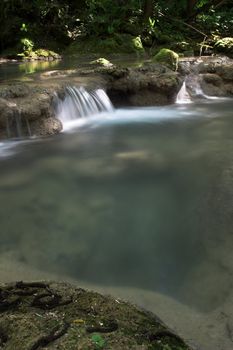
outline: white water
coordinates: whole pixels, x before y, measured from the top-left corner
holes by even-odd
[[[192,103],[190,95],[187,90],[186,86],[186,82],[184,81],[180,90],[177,95],[176,102],[176,103],[181,104]]]
[[[66,87],[66,94],[64,100],[58,99],[56,108],[58,108],[56,112],[57,116],[62,122],[64,126],[75,120],[104,112],[113,112],[114,108],[110,100],[107,95],[103,89],[97,89],[93,91],[88,91],[83,87]]]

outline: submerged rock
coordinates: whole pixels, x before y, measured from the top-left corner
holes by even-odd
[[[192,350],[178,335],[165,326],[161,320],[151,313],[144,311],[121,300],[115,299],[92,292],[63,283],[33,282],[19,282],[12,284],[0,285],[0,345],[5,349],[16,349],[21,350],[42,348],[71,350],[82,349],[139,349],[144,350],[155,349],[162,350],[166,349],[173,350]]]

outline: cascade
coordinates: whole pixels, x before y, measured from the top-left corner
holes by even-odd
[[[9,118],[6,119],[6,133],[8,138],[16,138],[21,139],[23,136],[23,122],[21,117],[21,113],[17,110],[15,110],[13,116]]]
[[[114,110],[114,108],[109,98],[103,89],[99,89],[88,91],[83,87],[75,87],[67,86],[65,92],[65,97],[63,100],[57,97],[56,100],[56,104],[55,108],[57,117],[63,122],[68,122],[80,118],[84,118],[91,115]]]
[[[181,104],[183,104],[192,103],[190,95],[188,91],[187,90],[186,85],[186,81],[184,81],[180,90],[177,95],[176,99],[176,103]]]

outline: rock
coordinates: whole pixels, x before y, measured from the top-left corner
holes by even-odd
[[[2,138],[11,137],[22,137],[36,135],[34,136],[46,135],[50,135],[61,131],[62,127],[61,123],[55,118],[54,111],[52,105],[54,91],[52,88],[47,90],[39,86],[32,86],[25,84],[17,84],[15,85],[5,85],[0,87],[0,129],[2,129],[0,133]]]
[[[7,124],[7,121],[13,118],[16,110],[16,104],[12,102],[6,100],[2,98],[0,98],[0,128],[6,128]]]
[[[116,68],[105,71],[98,72],[104,74],[106,81],[106,89],[110,98],[115,105],[125,105],[144,106],[161,105],[173,103],[181,85],[181,80],[178,73],[174,72],[167,68],[158,64],[149,64],[139,68],[134,68],[120,69]]]
[[[153,57],[153,61],[156,62],[166,65],[169,68],[176,71],[178,67],[178,61],[179,57],[177,53],[171,50],[164,48],[163,48]]]
[[[207,73],[202,75],[201,75],[199,80],[201,88],[206,95],[213,96],[217,96],[222,97],[227,95],[227,93],[223,80],[218,75],[209,73]]]
[[[34,122],[30,123],[30,130],[32,137],[33,135],[38,136],[45,136],[57,134],[62,130],[62,125],[61,121],[54,117],[50,117],[48,118],[44,118],[40,120],[35,120]]]
[[[179,67],[178,69],[181,74],[186,77],[186,86],[189,92],[194,99],[197,94],[199,98],[201,94],[200,87],[205,95],[224,97],[229,97],[233,96],[233,60],[225,56],[211,57],[196,57],[181,59],[179,62]]]
[[[134,37],[132,40],[133,47],[137,53],[142,54],[144,54],[145,51],[142,43],[141,38],[140,36],[136,36],[138,37]]]
[[[0,345],[7,349],[15,349],[22,350],[29,349],[34,350],[42,348],[71,350],[86,349],[137,349],[143,350],[156,349],[192,350],[189,345],[170,329],[156,316],[124,301],[74,287],[65,283],[39,282],[17,282],[0,286]]]
[[[111,62],[104,58],[100,58],[98,59],[97,59],[93,61],[90,62],[90,64],[97,65],[105,67],[112,67],[113,65]]]
[[[25,97],[29,95],[30,93],[30,88],[28,85],[24,84],[19,84],[18,82],[18,84],[2,86],[0,90],[0,97],[8,99],[11,99],[21,97]]]

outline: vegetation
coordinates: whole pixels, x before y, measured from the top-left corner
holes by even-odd
[[[231,0],[182,0],[178,2],[169,0],[130,0],[126,1],[120,0],[68,0],[33,0],[29,1],[17,0],[1,0],[0,5],[0,52],[4,54],[19,53],[28,56],[34,50],[41,48],[62,52],[72,43],[74,49],[91,52],[92,44],[86,46],[86,42],[95,41],[94,50],[100,42],[99,51],[108,52],[144,52],[144,48],[154,55],[162,47],[182,51],[187,51],[192,47],[197,51],[201,48],[212,48],[217,40],[230,36],[233,31],[233,5]],[[126,37],[129,44],[129,49],[126,48]]]

